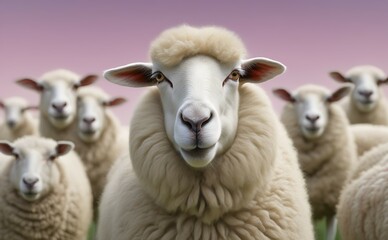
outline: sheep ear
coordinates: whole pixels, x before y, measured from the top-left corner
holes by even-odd
[[[14,154],[14,148],[12,144],[10,142],[6,141],[0,141],[0,152],[6,155],[10,155],[13,156]]]
[[[3,102],[1,100],[0,102],[0,108],[4,108],[5,106]]]
[[[338,101],[344,97],[350,92],[351,88],[347,86],[348,87],[343,87],[337,90],[333,93],[327,98],[327,101],[330,103]]]
[[[97,75],[88,75],[86,76],[80,80],[79,86],[85,86],[90,85],[97,81],[98,77]]]
[[[241,65],[242,69],[243,69],[244,73],[240,80],[242,83],[246,82],[259,83],[264,82],[273,78],[278,75],[283,73],[287,69],[284,65],[279,62],[266,58],[251,58],[253,59],[244,60]]]
[[[388,76],[386,79],[378,80],[377,84],[378,82],[378,85],[387,84],[388,82]]]
[[[119,97],[112,99],[108,101],[106,101],[102,104],[105,106],[107,106],[107,107],[120,105],[126,102],[127,100],[124,98]]]
[[[330,72],[329,75],[335,80],[339,82],[344,83],[351,82],[351,80],[350,80],[345,77],[340,73],[336,71],[332,71],[334,72]]]
[[[36,81],[32,79],[26,78],[18,80],[17,79],[16,83],[27,88],[38,91],[39,92],[41,92],[43,90],[43,86],[42,86]]]
[[[280,89],[274,89],[273,92],[274,95],[285,101],[293,103],[296,101],[295,99],[287,90],[279,88]]]
[[[152,63],[134,63],[127,65],[118,67],[107,70],[104,73],[104,77],[109,81],[116,84],[131,87],[144,87],[156,85],[156,81],[151,80],[152,70]]]
[[[72,142],[68,141],[58,141],[57,143],[56,150],[56,154],[57,156],[61,156],[66,154],[72,150],[74,149],[74,144]]]

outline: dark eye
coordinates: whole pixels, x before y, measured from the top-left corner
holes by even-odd
[[[222,86],[223,85],[224,87],[224,85],[228,80],[237,81],[239,80],[240,76],[240,74],[238,70],[233,70],[223,82]]]
[[[51,161],[53,161],[57,158],[56,157],[55,155],[51,155],[51,157],[50,155],[48,159]]]
[[[169,84],[172,89],[173,87],[173,86],[172,82],[168,79],[160,72],[155,72],[151,77],[151,79],[154,79],[157,83],[158,84],[163,83],[161,82],[165,81]]]
[[[13,153],[13,154],[15,158],[15,159],[19,159],[20,157],[21,156],[17,153]]]
[[[239,80],[240,76],[240,73],[236,70],[235,70],[231,72],[228,77],[229,79],[235,81]]]
[[[76,90],[81,86],[78,84],[74,84],[73,87],[74,90]]]

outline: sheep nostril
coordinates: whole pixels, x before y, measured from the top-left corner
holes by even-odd
[[[22,180],[25,185],[29,188],[30,188],[30,189],[34,187],[34,185],[40,180],[37,178],[23,178]]]
[[[318,115],[306,115],[306,119],[313,123],[314,123],[321,117]]]
[[[96,119],[93,117],[86,117],[88,118],[83,118],[83,122],[84,122],[88,124],[92,124]]]
[[[63,111],[63,110],[67,105],[67,103],[65,102],[61,102],[63,103],[54,103],[53,102],[52,107],[58,111]]]
[[[211,121],[213,115],[211,113],[208,117],[204,117],[198,120],[192,120],[182,114],[181,115],[181,119],[184,124],[192,131],[195,132],[199,132],[202,128],[204,126]]]
[[[357,92],[359,93],[359,94],[367,98],[370,98],[372,96],[373,92],[374,91],[362,90],[361,90]]]

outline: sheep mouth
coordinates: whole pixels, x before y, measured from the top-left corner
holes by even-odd
[[[313,133],[317,132],[322,128],[315,126],[311,126],[309,127],[305,127],[306,130]]]
[[[197,147],[193,149],[190,150],[180,149],[181,154],[186,163],[191,167],[196,169],[200,169],[204,168],[214,159],[216,152],[216,143],[212,146],[207,148],[201,148]]]
[[[70,115],[64,114],[54,114],[56,115],[52,115],[52,118],[56,120],[66,120],[68,119]]]
[[[85,135],[89,135],[90,136],[96,134],[97,131],[93,129],[83,129],[85,130],[81,130],[81,133]]]
[[[369,99],[364,99],[366,100],[360,100],[359,102],[363,105],[370,105],[374,103],[375,102]]]

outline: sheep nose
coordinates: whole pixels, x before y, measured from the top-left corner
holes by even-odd
[[[10,128],[12,128],[16,125],[16,121],[14,120],[9,120],[8,119],[7,124]]]
[[[95,117],[85,117],[82,119],[83,121],[84,122],[89,125],[90,125],[96,120]]]
[[[315,123],[320,117],[319,115],[315,114],[308,114],[307,116],[306,114],[306,119],[312,123]]]
[[[372,96],[373,92],[374,91],[366,90],[359,90],[358,93],[366,98],[370,98]]]
[[[34,186],[39,180],[37,177],[24,177],[22,180],[25,185],[26,185],[28,189],[32,189]]]
[[[61,112],[62,112],[67,105],[67,103],[65,102],[60,102],[58,103],[53,103],[52,106],[56,111]]]
[[[212,115],[210,111],[209,110],[209,114],[201,116],[191,116],[183,111],[181,114],[181,119],[184,124],[192,131],[198,133],[205,125],[211,121],[212,117]]]

